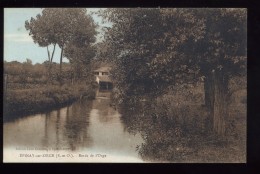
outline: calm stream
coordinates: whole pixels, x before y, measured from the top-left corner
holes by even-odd
[[[99,93],[96,99],[91,101],[82,99],[69,106],[46,113],[27,116],[13,121],[4,123],[4,161],[6,162],[10,161],[39,162],[43,161],[58,162],[142,162],[142,160],[138,153],[137,146],[141,145],[143,141],[140,133],[130,134],[127,129],[121,118],[121,114],[116,110],[110,106],[110,92],[103,93]],[[48,157],[44,158],[47,153]]]

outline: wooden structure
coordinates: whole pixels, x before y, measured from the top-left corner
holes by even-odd
[[[95,70],[94,69],[94,74],[96,78],[96,82],[99,84],[99,88],[102,90],[111,90],[113,88],[113,84],[109,76],[110,76],[110,73],[111,67],[100,67],[99,69]]]

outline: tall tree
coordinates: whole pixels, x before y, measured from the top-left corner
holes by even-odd
[[[69,60],[71,64],[72,69],[71,73],[72,72],[71,76],[73,80],[82,78],[83,75],[92,75],[90,66],[91,61],[95,56],[96,52],[95,51],[95,46],[87,44],[80,45],[76,44],[78,43],[72,42],[66,46],[65,51],[65,55]]]
[[[87,12],[85,8],[46,8],[42,10],[42,14],[38,14],[35,18],[31,18],[30,22],[26,21],[25,24],[26,29],[30,31],[29,35],[31,35],[35,43],[37,43],[43,47],[47,47],[48,55],[50,63],[52,62],[56,44],[61,48],[60,59],[60,76],[62,72],[62,63],[64,55],[64,50],[67,44],[68,44],[72,41],[75,41],[85,43],[91,43],[95,41],[95,35],[97,34],[95,30],[96,26],[91,16],[87,15],[86,12]],[[54,46],[52,54],[50,55],[48,48],[52,43]]]
[[[210,112],[210,122],[214,132],[221,136],[225,134],[226,121],[228,117],[228,108],[231,92],[228,85],[229,84],[229,80],[235,76],[245,75],[246,63],[246,9],[189,9],[189,11],[192,16],[183,19],[196,21],[197,18],[203,20],[199,27],[195,27],[201,31],[197,33],[191,32],[196,37],[186,38],[184,43],[177,47],[178,55],[180,57],[179,53],[184,56],[177,63],[180,67],[185,66],[185,72],[195,72],[194,77],[203,78],[204,78],[205,103]],[[169,19],[173,18],[175,10],[170,10],[166,11],[162,11],[164,16]],[[169,49],[170,52],[165,52],[161,55],[170,61],[169,55],[172,49]],[[185,31],[185,26],[181,29]],[[176,60],[172,63],[176,65]],[[167,67],[163,66],[161,67],[165,68]],[[197,80],[197,78],[192,79]]]
[[[227,109],[228,103],[228,84],[231,77],[245,72],[246,54],[246,9],[107,9],[100,14],[114,25],[107,30],[106,41],[110,47],[109,53],[113,55],[116,66],[114,76],[118,81],[118,86],[126,96],[145,94],[150,95],[160,94],[170,86],[185,83],[193,83],[203,78],[205,81],[205,100],[210,112],[210,117],[212,125],[212,129],[219,135],[224,135],[225,131],[225,120],[228,115]]]

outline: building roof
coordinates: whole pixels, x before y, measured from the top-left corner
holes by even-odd
[[[109,72],[111,69],[111,67],[101,67],[95,70],[93,71],[96,72]]]
[[[110,76],[98,76],[100,82],[112,82],[110,78],[108,77]]]

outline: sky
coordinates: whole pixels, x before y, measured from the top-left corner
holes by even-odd
[[[27,58],[32,60],[32,64],[38,63],[42,63],[48,59],[47,51],[46,47],[40,47],[34,43],[32,39],[29,35],[29,31],[26,31],[25,27],[25,21],[30,20],[32,16],[35,18],[37,14],[41,13],[42,9],[40,8],[5,8],[4,11],[4,60],[9,62],[14,61],[25,62]],[[59,47],[56,47],[53,62],[59,62],[60,51],[61,51]],[[100,25],[107,25],[101,23],[102,18],[96,15],[92,15],[94,21]],[[100,9],[94,8],[87,8],[87,12],[96,11]],[[69,62],[65,57],[62,62]],[[51,52],[51,47],[50,50]]]

